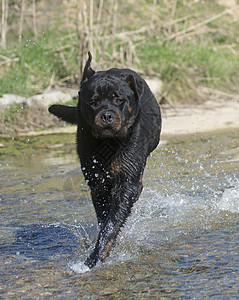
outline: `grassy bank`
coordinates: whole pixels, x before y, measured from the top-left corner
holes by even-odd
[[[198,101],[197,89],[199,85],[206,85],[217,89],[228,90],[234,92],[238,89],[239,63],[238,54],[239,56],[238,38],[239,24],[232,12],[226,12],[227,7],[221,5],[216,1],[188,1],[184,0],[174,1],[156,1],[153,6],[151,1],[142,0],[138,1],[130,1],[117,8],[115,15],[117,19],[115,33],[135,31],[132,35],[126,35],[126,39],[120,39],[105,27],[101,30],[96,31],[98,37],[94,42],[95,49],[100,49],[101,44],[105,47],[103,56],[96,50],[93,64],[97,68],[115,66],[123,66],[138,69],[145,75],[160,76],[164,83],[163,91],[159,98],[172,102],[191,102]],[[7,93],[12,93],[24,96],[29,96],[42,91],[48,87],[67,86],[78,86],[78,45],[76,27],[76,17],[77,9],[75,1],[68,1],[67,8],[65,2],[60,1],[57,10],[49,5],[49,12],[52,16],[50,25],[42,15],[41,1],[38,2],[39,29],[36,37],[30,27],[25,26],[25,31],[20,43],[16,34],[18,22],[17,16],[11,19],[11,28],[8,35],[7,50],[1,50],[0,71],[0,95]],[[108,42],[103,44],[102,39],[110,33],[113,35]],[[106,2],[104,14],[106,22],[112,13],[106,10]],[[94,13],[97,17],[99,6],[98,1],[95,1]],[[136,31],[144,26],[149,28],[140,32]],[[211,21],[205,22],[214,16],[218,16]],[[129,51],[134,52],[129,60]]]
[[[75,134],[57,134],[55,135],[45,135],[34,137],[27,137],[5,138],[0,138],[0,157],[9,156],[14,156],[31,155],[53,151],[59,154],[74,152],[76,147],[74,142],[75,138]]]

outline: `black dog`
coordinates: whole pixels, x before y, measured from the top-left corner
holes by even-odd
[[[92,57],[89,51],[89,57],[85,66],[79,94],[79,101],[77,107],[72,107],[60,105],[53,105],[49,108],[50,112],[66,122],[78,125],[77,136],[77,149],[85,179],[91,190],[92,199],[100,228],[99,236],[94,249],[85,263],[90,268],[94,267],[98,261],[104,262],[120,230],[130,213],[134,202],[138,199],[142,189],[142,177],[148,155],[155,149],[159,142],[161,127],[161,118],[160,109],[155,98],[144,80],[132,70],[126,69],[112,69],[105,71],[95,72],[90,65]]]

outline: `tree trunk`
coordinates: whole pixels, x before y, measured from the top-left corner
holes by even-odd
[[[37,26],[36,13],[36,2],[37,1],[33,0],[33,8],[32,6],[33,12],[33,25],[34,37],[37,38],[37,34],[38,34],[37,30]]]
[[[7,24],[8,8],[8,0],[2,0],[2,10],[1,27],[1,46],[4,50],[6,47],[6,40]]]
[[[79,76],[79,80],[80,82],[83,72],[84,67],[88,56],[88,51],[92,50],[92,46],[93,14],[93,1],[90,1],[90,15],[91,19],[90,21],[90,25],[89,27],[89,23],[87,11],[87,1],[85,0],[78,0],[78,14],[77,21],[78,43],[78,56]]]
[[[19,32],[19,43],[21,42],[22,38],[23,22],[24,18],[25,4],[25,0],[22,0],[21,3],[21,10],[20,17]]]

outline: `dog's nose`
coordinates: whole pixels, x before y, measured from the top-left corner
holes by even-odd
[[[114,119],[114,114],[111,112],[108,111],[106,112],[101,113],[101,116],[102,122],[104,125],[108,125],[112,123]]]

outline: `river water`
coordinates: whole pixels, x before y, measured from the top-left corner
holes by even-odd
[[[208,298],[221,299],[239,299],[239,139],[238,130],[174,137],[164,140],[149,158],[144,176],[144,189],[118,239],[118,243],[104,264],[98,266],[92,270],[88,270],[83,263],[94,244],[97,233],[97,224],[88,189],[84,183],[75,151],[66,151],[63,147],[59,149],[32,155],[0,156],[0,201],[1,205],[0,234],[0,299],[163,299],[167,298],[198,299]]]

